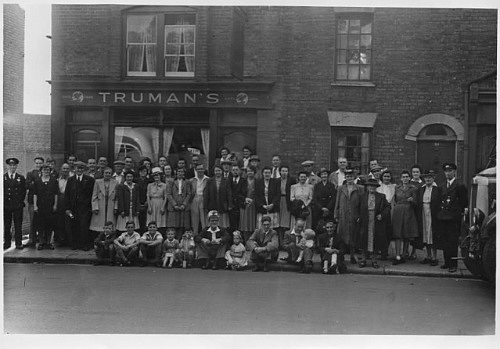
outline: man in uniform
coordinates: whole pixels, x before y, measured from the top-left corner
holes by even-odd
[[[463,211],[467,206],[468,198],[467,188],[456,179],[456,174],[457,166],[452,163],[446,163],[442,166],[447,181],[441,185],[441,192],[443,193],[441,211],[437,214],[440,221],[441,229],[440,239],[443,245],[444,263],[440,269],[448,269],[449,273],[457,272],[457,260],[458,242]]]
[[[25,205],[24,201],[26,194],[26,181],[24,177],[16,172],[19,161],[17,158],[7,158],[6,162],[8,166],[8,170],[4,175],[4,250],[10,248],[12,238],[11,231],[12,221],[14,221],[15,239],[16,249],[23,249],[22,240],[22,227],[23,209]]]

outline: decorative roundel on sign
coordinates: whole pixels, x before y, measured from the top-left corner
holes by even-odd
[[[248,102],[249,98],[247,94],[245,93],[238,93],[236,97],[236,101],[239,105],[240,104],[246,105]]]
[[[82,102],[84,98],[84,94],[80,91],[76,91],[74,92],[73,92],[72,96],[72,100],[78,102]]]

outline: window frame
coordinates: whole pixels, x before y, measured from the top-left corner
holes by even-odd
[[[343,127],[331,126],[331,159],[332,169],[338,169],[337,159],[339,158],[339,151],[338,142],[339,134],[343,135],[356,133],[361,135],[363,133],[367,133],[369,138],[368,143],[368,153],[367,160],[364,164],[361,160],[360,163],[360,174],[364,173],[368,170],[369,166],[369,162],[372,157],[373,143],[373,128],[355,127]],[[348,158],[348,162],[349,166],[352,166],[352,161]]]
[[[197,58],[196,41],[199,29],[198,22],[198,14],[195,8],[189,7],[168,7],[168,8],[156,6],[140,6],[127,9],[122,12],[122,44],[121,48],[122,68],[122,76],[126,79],[150,79],[154,80],[177,79],[194,79],[196,75]],[[194,29],[194,64],[193,72],[173,72],[166,75],[166,57],[165,53],[166,33],[166,15],[183,15],[181,14],[194,15],[195,20]],[[154,73],[144,72],[129,72],[128,27],[128,17],[132,15],[152,15],[156,16],[156,70]]]
[[[334,79],[335,83],[346,84],[371,84],[373,81],[373,58],[374,18],[373,13],[369,12],[347,12],[345,13],[339,13],[335,15],[334,38]],[[362,35],[370,35],[370,48],[366,50],[369,52],[369,64],[363,64],[359,58],[357,63],[347,63],[347,54],[350,50],[349,45],[349,39],[351,35],[348,25],[348,32],[345,34],[339,32],[339,27],[342,20],[369,20],[371,23],[371,29],[370,33],[362,33],[361,22],[359,33],[354,34],[359,37],[359,46],[358,50],[361,56],[362,50]],[[349,79],[349,67],[358,65],[358,79]],[[363,66],[367,66],[369,69],[369,76],[366,80],[361,78],[361,70]],[[346,79],[339,78],[339,66],[346,66]],[[346,64],[339,64],[341,51],[345,51]],[[346,48],[341,48],[341,35],[346,35]]]

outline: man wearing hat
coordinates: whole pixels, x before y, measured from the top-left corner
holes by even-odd
[[[263,216],[261,220],[261,227],[254,232],[250,237],[247,243],[247,247],[251,252],[251,260],[256,264],[252,270],[253,271],[257,271],[262,270],[267,273],[268,269],[268,263],[277,259],[278,249],[279,245],[277,233],[271,227],[271,218],[268,216]]]
[[[86,167],[85,163],[78,160],[75,164],[75,175],[68,178],[65,191],[65,213],[70,217],[71,223],[71,238],[70,244],[73,249],[80,249],[87,251],[93,247],[93,238],[89,238],[89,228],[92,211],[91,202],[95,179],[83,173]]]
[[[443,245],[444,263],[440,268],[447,269],[452,273],[457,271],[457,260],[458,240],[460,233],[460,228],[463,211],[467,207],[468,199],[468,195],[466,187],[456,179],[456,174],[457,166],[452,163],[444,163],[443,168],[446,180],[440,187],[442,192],[441,207],[437,217],[440,221],[441,229],[441,235],[440,239]]]
[[[9,169],[4,175],[4,250],[10,248],[12,238],[11,231],[12,221],[14,222],[15,240],[16,249],[23,249],[22,240],[22,225],[24,202],[26,194],[26,181],[24,177],[16,172],[19,161],[18,159],[13,157],[5,159]]]
[[[309,184],[313,185],[313,186],[321,180],[312,170],[314,163],[315,162],[311,160],[307,160],[303,162],[300,164],[304,167],[303,168],[307,175],[307,178],[306,183]]]
[[[370,172],[367,179],[373,179],[377,180],[381,185],[381,175],[383,168],[383,167],[377,164],[375,164],[372,168],[371,166]]]
[[[225,159],[227,160],[221,160],[220,165],[221,163],[222,171],[222,177],[227,180],[231,180],[232,178],[231,173],[232,161]]]
[[[254,154],[249,157],[249,166],[251,166],[255,168],[255,179],[261,179],[262,177],[261,171],[259,166],[260,164],[260,158],[259,156]]]
[[[333,218],[336,196],[336,190],[335,185],[329,182],[328,180],[330,172],[325,168],[321,168],[318,174],[321,179],[314,187],[313,193],[312,208],[312,225],[313,229],[316,229],[320,220],[322,219]]]
[[[36,225],[34,219],[34,183],[41,175],[40,169],[44,163],[44,158],[39,156],[34,158],[34,169],[28,172],[26,176],[26,183],[28,194],[28,211],[30,226],[28,243],[24,247],[36,247],[37,238]]]
[[[125,162],[121,160],[117,160],[113,162],[114,167],[114,171],[115,171],[112,177],[116,181],[118,185],[123,184],[125,181],[124,174],[123,176],[123,171],[125,164]]]

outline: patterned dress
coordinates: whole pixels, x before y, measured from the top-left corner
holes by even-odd
[[[414,208],[408,199],[412,196],[414,204],[416,201],[416,187],[410,184],[405,187],[399,184],[396,188],[394,197],[395,203],[392,219],[393,237],[395,239],[413,239],[418,237],[418,227]]]
[[[161,182],[158,183],[154,182],[148,185],[148,201],[149,199],[148,211],[151,210],[151,214],[148,212],[146,224],[152,221],[156,222],[158,228],[162,228],[166,227],[166,184]],[[164,210],[164,214],[161,214],[160,210]]]

